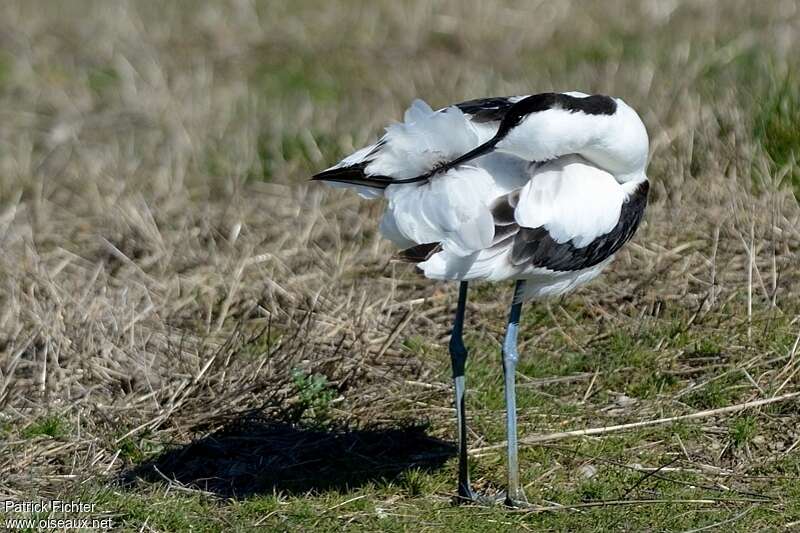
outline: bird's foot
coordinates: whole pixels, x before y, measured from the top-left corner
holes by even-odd
[[[470,487],[460,487],[458,493],[453,499],[453,504],[458,505],[467,504],[465,505],[492,506],[502,505],[514,509],[530,509],[536,506],[528,502],[527,498],[522,490],[517,491],[514,496],[509,496],[507,491],[491,492],[476,492]]]
[[[498,501],[502,501],[505,506],[516,509],[525,509],[535,507],[528,502],[527,498],[522,490],[518,490],[515,494],[511,495],[506,492],[501,493],[499,496]]]
[[[502,502],[505,495],[504,494],[489,494],[476,492],[469,486],[460,486],[458,493],[453,499],[453,503],[456,505],[461,505],[468,504],[482,506],[492,506]]]

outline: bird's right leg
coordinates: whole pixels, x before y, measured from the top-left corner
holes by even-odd
[[[458,446],[458,491],[457,502],[478,501],[477,496],[471,487],[469,479],[467,448],[467,434],[465,412],[465,366],[468,355],[466,348],[463,342],[463,327],[468,287],[467,281],[461,281],[459,289],[459,295],[456,313],[449,345],[455,392],[455,403],[457,418]]]
[[[502,346],[506,407],[508,468],[508,485],[506,499],[506,504],[515,507],[524,507],[527,503],[519,477],[516,404],[515,381],[515,376],[518,359],[517,336],[526,281],[517,280],[507,326],[506,335]]]

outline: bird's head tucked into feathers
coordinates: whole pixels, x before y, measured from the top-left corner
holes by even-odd
[[[545,93],[529,97],[514,105],[521,117],[509,116],[506,120],[513,123],[513,127],[500,128],[508,132],[496,142],[495,149],[531,161],[549,161],[570,155],[579,155],[600,169],[613,175],[619,183],[643,180],[648,158],[649,142],[646,129],[637,113],[621,99],[598,95],[589,96],[583,93],[572,92],[568,93]]]
[[[645,173],[648,160],[649,146],[648,134],[644,125],[638,114],[621,99],[615,98],[617,105],[616,112],[604,126],[605,131],[588,146],[582,155],[603,169],[611,173],[619,183],[638,182],[646,179]]]

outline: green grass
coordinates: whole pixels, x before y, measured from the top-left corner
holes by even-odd
[[[712,425],[690,420],[591,438],[574,439],[521,448],[522,479],[529,500],[547,511],[510,511],[501,507],[452,506],[455,458],[433,471],[411,467],[389,477],[371,480],[349,487],[300,492],[275,490],[232,499],[168,485],[163,480],[139,481],[128,487],[94,486],[85,496],[116,517],[117,526],[133,530],[145,523],[158,530],[234,531],[287,529],[393,531],[452,529],[456,531],[482,531],[488,526],[505,532],[523,529],[569,531],[647,530],[674,531],[709,526],[739,516],[732,526],[734,531],[768,528],[800,519],[796,481],[800,476],[800,462],[796,454],[721,478],[697,469],[695,464],[717,463],[725,469],[750,447],[752,453],[761,446],[756,436],[773,432],[770,422],[754,411],[726,419],[726,434],[708,433]],[[618,331],[593,344],[588,354],[566,351],[555,355],[545,348],[525,355],[519,371],[533,380],[599,371],[594,386],[599,391],[581,405],[589,380],[525,388],[525,379],[520,379],[519,408],[523,434],[602,425],[603,415],[596,409],[615,402],[613,391],[628,395],[636,404],[619,404],[622,417],[631,416],[638,407],[669,397],[688,385],[684,377],[670,371],[685,366],[662,365],[653,350],[660,339],[669,338],[680,360],[694,364],[724,355],[725,342],[702,324],[686,331],[676,326],[689,318],[675,315],[656,320],[636,334]],[[471,350],[468,373],[470,427],[489,443],[504,439],[502,373],[496,341],[472,333],[467,342]],[[297,371],[291,380],[308,425],[326,431],[330,422],[330,386],[322,375]],[[744,380],[740,373],[731,372],[709,382],[684,398],[685,403],[695,409],[724,407],[742,399],[737,388]],[[471,476],[479,490],[492,492],[503,488],[505,471],[503,449],[471,459]],[[440,360],[445,371],[446,352],[429,349],[424,339],[408,336],[402,345],[411,353]],[[126,458],[134,463],[158,456],[158,451],[145,452],[129,438],[119,444]],[[770,340],[785,348],[785,321],[773,320],[768,327]],[[449,438],[452,420],[437,418],[435,432]],[[538,317],[539,329],[552,325],[550,317]],[[722,464],[712,458],[727,447]],[[449,393],[436,401],[447,406]],[[444,371],[440,379],[445,384],[450,377]]]
[[[299,369],[295,369],[292,373],[292,379],[298,401],[297,413],[297,419],[309,418],[317,424],[324,424],[329,417],[330,405],[335,396],[336,390],[330,386],[325,375],[315,374],[308,374]]]
[[[605,463],[595,463],[592,478],[578,467],[591,460],[585,458],[598,451],[610,456],[610,448],[584,450],[573,444],[565,449],[544,454],[530,449],[522,455],[526,465],[549,456],[569,464],[570,470],[556,476],[547,475],[553,464],[534,464],[525,470],[524,481],[528,482],[544,475],[547,482],[528,488],[528,497],[581,506],[587,502],[646,499],[671,500],[675,502],[636,506],[614,505],[534,512],[510,512],[500,507],[453,507],[445,494],[452,480],[445,473],[427,474],[411,471],[392,484],[369,485],[347,493],[330,492],[310,497],[296,498],[270,494],[253,497],[243,501],[220,501],[198,493],[166,492],[166,488],[150,487],[133,493],[107,489],[85,495],[102,509],[117,515],[116,524],[132,530],[145,521],[158,530],[179,530],[190,527],[195,531],[248,530],[257,525],[267,530],[278,529],[312,528],[316,531],[339,531],[343,527],[372,531],[406,531],[412,528],[430,532],[446,526],[456,531],[483,531],[487,526],[509,532],[520,528],[593,531],[655,528],[670,531],[706,526],[748,510],[748,519],[734,525],[734,529],[743,531],[798,519],[800,508],[796,505],[778,511],[771,502],[747,502],[748,496],[721,489],[698,488],[704,481],[693,474],[667,473],[661,478],[649,477],[644,473]],[[765,494],[798,494],[795,480],[777,480]],[[797,463],[774,469],[773,475],[797,468]],[[681,503],[685,500],[719,500],[714,503]],[[767,482],[760,482],[761,489],[767,489]]]
[[[756,417],[750,416],[743,416],[738,418],[731,424],[730,433],[731,439],[734,445],[738,447],[742,447],[752,441],[757,434],[758,430],[758,421]]]
[[[119,75],[113,67],[110,66],[91,68],[87,74],[87,84],[90,89],[98,95],[101,95],[105,92],[117,87],[119,83]]]
[[[569,531],[647,530],[672,531],[709,526],[741,515],[732,525],[734,531],[768,528],[800,519],[797,485],[800,463],[796,454],[747,467],[743,453],[762,453],[764,442],[755,437],[781,431],[762,415],[787,416],[779,410],[745,413],[726,419],[722,435],[712,422],[687,421],[588,438],[571,439],[521,448],[522,479],[529,501],[548,510],[511,511],[501,507],[452,506],[455,458],[434,469],[409,467],[387,477],[369,478],[350,487],[315,489],[313,483],[299,491],[278,488],[237,498],[206,493],[191,485],[168,484],[159,475],[127,485],[89,483],[79,499],[95,502],[101,512],[113,515],[117,528],[134,531],[145,524],[158,530],[230,531],[304,529],[339,531],[342,527],[370,531],[438,530],[481,531],[489,526],[505,532],[523,529]],[[557,355],[544,348],[524,354],[520,372],[533,380],[598,371],[593,387],[598,390],[584,401],[589,379],[527,387],[526,379],[520,379],[519,409],[523,435],[601,425],[607,420],[637,420],[637,409],[660,404],[662,417],[687,411],[662,401],[688,386],[684,376],[669,372],[686,366],[661,365],[652,346],[660,338],[676,339],[678,316],[655,320],[637,335],[618,331],[597,342],[589,343],[587,353],[565,351]],[[504,438],[502,374],[496,342],[474,333],[468,340],[472,353],[468,366],[468,408],[471,429],[491,444]],[[332,387],[323,375],[296,370],[291,382],[305,426],[325,433],[339,416],[331,407]],[[681,400],[693,409],[721,408],[741,400],[742,375],[734,371],[713,379]],[[685,340],[670,349],[688,363],[722,356],[726,347],[713,331],[702,325],[690,329]],[[505,472],[503,449],[471,459],[471,476],[479,490],[491,492],[503,489]],[[127,437],[116,445],[127,464],[136,465],[158,457],[164,450],[146,433]],[[27,427],[22,433],[27,438],[62,437],[69,431],[60,417],[48,416]],[[403,347],[421,356],[436,358],[446,369],[446,352],[424,348],[424,340],[408,336]],[[785,350],[785,321],[771,320],[764,344],[776,343]],[[727,470],[738,463],[744,470],[720,478],[695,466],[709,464]],[[434,433],[450,439],[452,418],[435,417]],[[359,459],[342,458],[341,468],[360,469]],[[616,404],[617,393],[625,393],[634,403]],[[436,397],[435,404],[449,405],[448,391]],[[603,414],[601,409],[610,405],[621,412],[615,415]],[[264,444],[256,440],[242,445],[258,450]],[[552,324],[551,319],[540,317],[540,329]],[[447,383],[449,376],[444,371],[438,382]]]
[[[51,414],[38,419],[23,429],[19,434],[24,438],[32,439],[39,437],[48,437],[54,439],[58,439],[63,438],[69,434],[70,430],[69,423],[63,417],[63,415],[55,414]]]
[[[4,89],[7,82],[11,76],[11,70],[13,65],[11,57],[4,53],[0,53],[0,90]]]
[[[755,136],[770,159],[771,164],[770,168],[773,173],[785,175],[785,180],[795,188],[796,195],[800,198],[800,168],[797,163],[800,156],[800,132],[797,127],[800,116],[800,91],[794,71],[780,77],[776,77],[764,96],[759,100],[755,122]]]

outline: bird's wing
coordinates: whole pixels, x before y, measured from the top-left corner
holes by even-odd
[[[523,100],[523,95],[472,100],[434,111],[423,101],[416,99],[405,113],[403,122],[390,125],[381,139],[376,143],[359,150],[332,167],[311,178],[347,187],[354,187],[362,196],[371,197],[381,196],[381,191],[390,185],[413,181],[426,181],[418,176],[429,174],[439,166],[444,165],[473,150],[495,136],[504,115],[516,102]]]
[[[475,99],[455,104],[464,114],[468,115],[470,119],[473,123],[482,124],[486,123],[493,125],[492,137],[496,133],[499,122],[503,119],[510,108],[516,103],[527,97],[525,96],[506,96],[504,97],[492,97]]]
[[[594,266],[609,258],[632,236],[641,219],[647,196],[647,182],[642,182],[630,196],[611,174],[599,169],[579,156],[566,156],[538,166],[527,185],[496,199],[490,206],[494,228],[492,242],[487,248],[460,257],[443,250],[432,255],[419,265],[428,277],[450,279],[501,279],[543,270],[555,272],[576,271]]]
[[[626,196],[624,189],[611,174],[594,166],[579,156],[571,155],[544,164],[537,168],[529,182],[520,190],[514,212],[515,222],[522,228],[544,228],[556,243],[572,242],[578,248],[586,246],[596,238],[609,232],[617,222],[622,204]]]
[[[382,234],[401,248],[415,248],[406,252],[406,259],[413,260],[414,256],[421,255],[420,259],[427,257],[430,251],[427,247],[417,249],[417,245],[432,244],[431,249],[438,247],[455,256],[462,257],[491,246],[494,235],[494,222],[490,207],[497,188],[495,180],[485,169],[469,166],[449,171],[426,183],[414,186],[389,186],[385,192],[388,203],[380,228]]]

